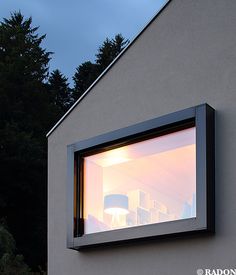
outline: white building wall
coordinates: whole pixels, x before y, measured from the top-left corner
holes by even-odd
[[[236,0],[172,0],[166,8],[96,85],[82,101],[49,137],[48,143],[49,147],[48,220],[48,269],[49,275],[121,275],[166,275],[187,275],[196,274],[197,268],[236,268],[235,256],[236,246],[236,171],[235,167],[236,157]],[[216,234],[212,236],[200,236],[148,242],[141,244],[117,247],[92,249],[85,252],[78,252],[66,248],[66,173],[67,145],[88,138],[182,109],[206,102],[216,109]]]

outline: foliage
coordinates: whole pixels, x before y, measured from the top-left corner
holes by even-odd
[[[80,97],[83,93],[95,80],[98,76],[99,75],[99,71],[96,64],[91,63],[93,62],[88,61],[83,63],[76,68],[76,71],[73,78],[74,82],[75,86],[74,84],[73,94],[72,94],[74,102]]]
[[[24,263],[24,259],[22,255],[16,254],[15,253],[16,248],[15,247],[15,242],[13,237],[11,233],[7,230],[6,226],[2,223],[0,225],[0,274],[11,275],[17,274],[21,275],[25,275],[29,274],[30,270],[28,266]]]
[[[114,39],[109,39],[107,38],[99,48],[96,57],[95,63],[88,61],[83,63],[77,68],[73,78],[74,82],[73,98],[75,102],[87,89],[95,80],[107,67],[129,43],[129,40],[125,39],[121,34],[117,34]]]
[[[9,228],[16,240],[20,252],[25,256],[27,261],[34,267],[45,264],[46,254],[46,204],[47,189],[46,156],[46,144],[45,135],[46,131],[52,124],[55,117],[54,112],[50,107],[47,91],[44,81],[48,74],[48,63],[50,59],[50,53],[43,49],[40,45],[45,36],[40,36],[35,32],[39,29],[31,27],[32,22],[31,18],[25,19],[20,12],[11,15],[10,19],[4,19],[0,26],[0,138],[1,142],[0,147],[0,171],[1,175],[0,196],[0,204],[2,216],[6,218]]]
[[[96,64],[98,64],[101,72],[102,71],[118,56],[118,55],[127,45],[129,42],[129,40],[126,40],[121,34],[117,34],[114,39],[110,39],[106,38],[107,39],[103,42],[102,46],[99,47],[98,52],[96,55]]]
[[[72,103],[71,94],[71,89],[69,88],[68,79],[57,69],[51,73],[51,74],[48,81],[48,85],[47,89],[48,89],[50,103],[55,107],[55,105],[58,110],[58,116],[62,116],[68,109]]]

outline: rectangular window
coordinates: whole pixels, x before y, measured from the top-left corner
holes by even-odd
[[[150,120],[108,133],[75,143],[68,146],[68,203],[67,244],[68,248],[79,249],[108,244],[125,243],[141,239],[150,239],[192,232],[214,232],[214,109],[206,104],[197,106]]]
[[[98,232],[136,226],[191,218],[196,216],[196,156],[195,127],[186,129],[165,135],[156,137],[88,156],[83,158],[84,214],[84,234],[88,234]]]

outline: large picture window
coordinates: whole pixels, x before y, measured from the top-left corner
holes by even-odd
[[[149,139],[88,156],[83,158],[84,190],[84,233],[86,234],[141,225],[163,222],[196,217],[196,162],[195,139],[195,126],[187,129],[161,136]]]
[[[122,129],[70,145],[68,151],[68,247],[78,249],[103,244],[126,242],[137,239],[141,239],[194,231],[214,231],[214,109],[204,104]]]

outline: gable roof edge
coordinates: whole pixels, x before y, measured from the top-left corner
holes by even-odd
[[[57,122],[49,131],[46,135],[47,139],[50,135],[61,123],[70,113],[90,91],[96,84],[110,69],[117,61],[128,49],[139,37],[149,26],[163,11],[171,1],[172,0],[167,0],[167,2],[163,4],[156,14],[152,17],[144,27],[130,42],[119,54],[108,66],[98,77],[88,88],[79,98],[71,107]]]

